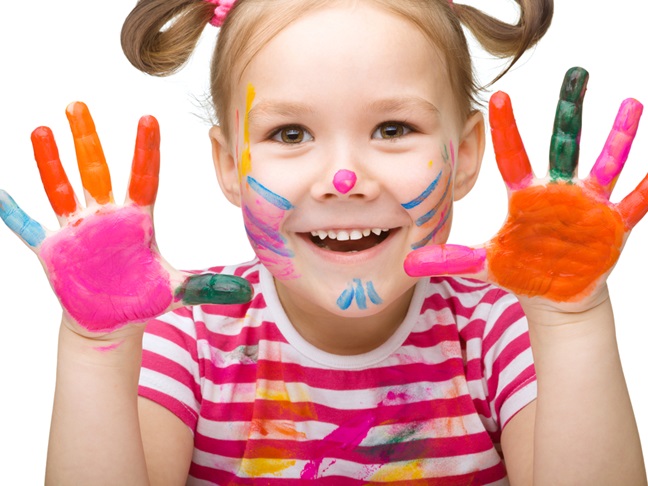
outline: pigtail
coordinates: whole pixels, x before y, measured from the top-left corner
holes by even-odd
[[[499,74],[491,83],[492,84],[503,76],[520,58],[527,50],[535,45],[545,34],[550,26],[553,14],[553,0],[515,0],[520,8],[520,16],[516,25],[509,24],[490,16],[471,6],[454,3],[453,8],[455,13],[464,26],[469,30],[486,51],[499,58],[511,58],[510,62],[504,71]]]
[[[133,66],[149,75],[164,76],[175,73],[188,61],[205,27],[213,16],[214,6],[202,0],[140,0],[125,20],[121,33],[121,42],[124,53]]]

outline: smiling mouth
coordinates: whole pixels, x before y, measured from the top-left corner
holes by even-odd
[[[335,252],[358,252],[370,249],[378,245],[388,238],[393,230],[387,229],[374,228],[370,229],[332,230],[324,230],[312,231],[309,236],[312,243],[323,249]]]

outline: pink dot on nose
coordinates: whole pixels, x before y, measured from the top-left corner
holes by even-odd
[[[341,169],[334,175],[333,184],[336,190],[342,194],[348,193],[355,185],[357,180],[357,176],[354,172],[345,169]]]

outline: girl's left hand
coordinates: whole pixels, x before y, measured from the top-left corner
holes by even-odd
[[[648,176],[618,204],[610,203],[609,197],[626,160],[639,123],[643,107],[638,101],[629,98],[622,103],[610,134],[599,157],[586,179],[579,179],[575,176],[579,150],[582,104],[589,73],[581,68],[572,68],[565,76],[556,113],[550,153],[550,168],[548,177],[540,179],[534,175],[517,128],[508,95],[499,91],[490,98],[489,113],[493,143],[498,167],[507,186],[509,197],[509,213],[506,222],[494,238],[482,246],[473,248],[456,245],[439,245],[423,247],[410,253],[405,262],[405,270],[410,276],[461,275],[493,283],[516,294],[523,303],[538,304],[560,311],[579,312],[593,308],[607,298],[606,279],[617,261],[630,231],[648,210]]]

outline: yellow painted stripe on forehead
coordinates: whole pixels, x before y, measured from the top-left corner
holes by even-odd
[[[245,114],[244,119],[244,146],[239,165],[239,181],[243,181],[250,171],[251,167],[250,141],[249,128],[249,115],[255,95],[255,91],[253,85],[248,83],[247,89]]]

